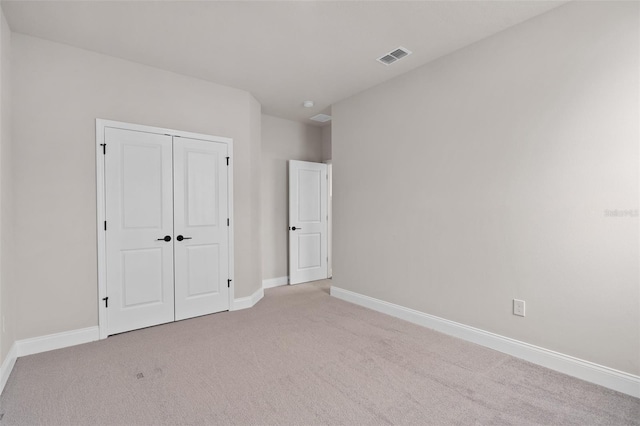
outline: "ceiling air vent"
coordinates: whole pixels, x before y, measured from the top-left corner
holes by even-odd
[[[388,65],[396,61],[398,59],[390,55],[386,55],[382,57],[377,60],[379,61],[387,65]]]
[[[331,116],[324,114],[318,114],[310,118],[311,120],[323,123],[331,120]]]
[[[398,47],[398,48],[388,53],[377,59],[380,62],[386,65],[389,65],[411,54],[412,52],[402,47]]]

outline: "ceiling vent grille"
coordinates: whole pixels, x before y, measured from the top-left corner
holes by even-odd
[[[318,114],[310,118],[311,120],[323,123],[331,120],[331,116],[324,114]]]
[[[391,51],[377,59],[380,62],[386,65],[389,65],[413,53],[407,49],[399,46],[396,50]]]

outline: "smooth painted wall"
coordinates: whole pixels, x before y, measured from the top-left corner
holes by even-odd
[[[331,130],[332,128],[330,124],[322,127],[322,160],[327,161],[332,159],[332,137]]]
[[[316,162],[322,162],[322,137],[321,128],[263,114],[262,119],[262,220],[262,275],[263,279],[279,278],[288,276],[288,160],[296,160]]]
[[[333,104],[334,222],[333,285],[633,374],[640,374],[640,304],[638,227],[639,189],[639,4],[635,2],[572,2],[334,105]],[[526,317],[512,316],[512,298],[526,300]]]
[[[18,322],[17,338],[22,339],[97,325],[97,301],[95,118],[101,118],[234,138],[234,152],[235,298],[249,296],[261,287],[261,266],[259,252],[253,246],[260,237],[259,202],[252,201],[259,192],[259,167],[256,158],[260,151],[260,107],[256,100],[247,92],[20,34],[13,33],[12,65],[13,91],[12,95],[15,228],[16,236],[14,247],[16,277]]]
[[[16,339],[16,307],[14,302],[16,293],[13,277],[13,204],[12,165],[13,161],[11,141],[11,32],[2,11],[0,9],[0,363],[2,363]]]
[[[249,96],[249,101],[250,123],[250,141],[251,153],[250,158],[251,162],[250,166],[251,180],[252,183],[249,203],[251,207],[251,234],[246,241],[251,249],[251,267],[249,279],[252,284],[251,292],[242,295],[242,297],[248,297],[262,288],[262,219],[261,215],[262,209],[261,197],[262,185],[261,165],[262,147],[262,134],[261,105],[253,96]],[[236,298],[240,297],[237,293]],[[246,266],[241,263],[240,266]]]

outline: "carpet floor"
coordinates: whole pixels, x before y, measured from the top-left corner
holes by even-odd
[[[253,309],[221,313],[112,336],[106,340],[19,358],[0,399],[0,425],[171,425],[194,424],[282,425],[348,424],[445,425],[601,425],[640,425],[640,400],[540,367],[531,363],[330,297],[328,281],[270,289]]]

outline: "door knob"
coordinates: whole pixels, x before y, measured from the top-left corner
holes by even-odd
[[[293,226],[294,227],[290,227],[289,229],[294,231],[299,230],[303,229],[302,228]]]
[[[188,239],[192,239],[192,237],[185,237],[181,235],[179,235],[175,238],[179,241],[187,240]]]
[[[171,236],[168,235],[162,238],[156,240],[158,241],[163,241],[167,242],[171,241]]]

